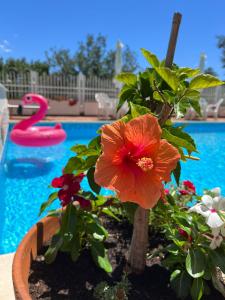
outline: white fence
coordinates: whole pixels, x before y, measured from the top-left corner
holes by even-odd
[[[8,129],[9,117],[8,106],[8,102],[6,96],[6,90],[4,86],[0,84],[0,164],[3,150],[3,148],[7,134]]]
[[[0,73],[0,81],[8,90],[8,99],[20,99],[25,93],[32,92],[38,93],[50,99],[61,101],[72,99],[78,100],[81,102],[94,102],[95,97],[93,96],[98,92],[107,93],[111,97],[117,97],[118,91],[115,86],[111,79],[103,79],[95,77],[87,78],[81,73],[76,76],[70,76],[58,75],[54,74],[50,75],[44,74],[40,76],[35,72],[31,71],[32,72],[22,73],[11,72],[7,73]]]

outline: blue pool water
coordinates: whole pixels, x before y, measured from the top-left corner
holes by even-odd
[[[103,123],[66,123],[62,126],[67,131],[68,137],[66,141],[59,145],[46,148],[27,148],[18,146],[12,143],[8,139],[0,167],[0,181],[1,185],[0,192],[0,254],[14,251],[22,238],[27,231],[38,219],[38,215],[40,204],[47,199],[49,194],[52,190],[47,187],[54,177],[59,176],[68,159],[73,153],[69,150],[74,144],[81,143],[87,144],[90,139],[96,136],[96,131]],[[225,123],[221,124],[192,123],[187,126],[186,131],[189,132],[196,141],[199,152],[200,161],[192,161],[182,164],[182,179],[188,179],[194,182],[199,193],[205,188],[211,188],[215,186],[220,186],[225,193],[225,182],[224,178],[225,166]],[[84,189],[88,189],[87,180],[82,183]]]

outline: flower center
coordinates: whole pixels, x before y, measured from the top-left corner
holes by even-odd
[[[216,213],[216,209],[212,208],[214,209],[210,209],[211,214],[212,213]]]
[[[63,188],[63,190],[68,190],[69,188],[69,186],[68,185],[64,185]]]
[[[149,171],[154,167],[153,160],[151,158],[145,157],[143,157],[139,159],[138,160],[136,164],[145,172]]]

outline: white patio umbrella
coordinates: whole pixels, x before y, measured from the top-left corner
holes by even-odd
[[[204,73],[205,68],[205,64],[206,60],[207,57],[205,53],[201,53],[199,63],[199,68],[202,74],[203,73]]]
[[[122,68],[122,50],[124,46],[119,40],[116,45],[115,62],[115,76],[119,74],[120,72],[121,74]],[[117,88],[120,89],[122,86],[122,84],[118,81],[115,79],[114,78],[114,83]]]

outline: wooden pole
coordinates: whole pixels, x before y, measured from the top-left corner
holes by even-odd
[[[173,60],[175,52],[178,34],[182,16],[180,13],[175,13],[173,17],[173,19],[171,31],[170,38],[168,46],[165,64],[166,67],[171,68],[173,63]],[[170,116],[171,112],[172,114],[172,109],[170,105],[166,103],[165,103],[162,108],[159,118],[159,124],[162,126]]]
[[[171,31],[170,38],[168,46],[167,53],[166,57],[165,66],[171,68],[172,65],[175,52],[177,40],[179,29],[182,17],[183,16],[179,13],[175,13],[173,17],[173,19]]]
[[[132,239],[129,253],[128,262],[131,268],[132,272],[139,274],[143,272],[146,264],[146,254],[148,246],[148,239],[149,217],[149,211],[139,206],[136,210],[134,218],[134,222]],[[175,13],[173,17],[173,21],[169,43],[166,58],[166,67],[170,67],[172,66],[176,45],[179,28],[181,20],[181,13]],[[164,104],[159,118],[159,122],[161,127],[171,114],[172,108],[168,104]]]

